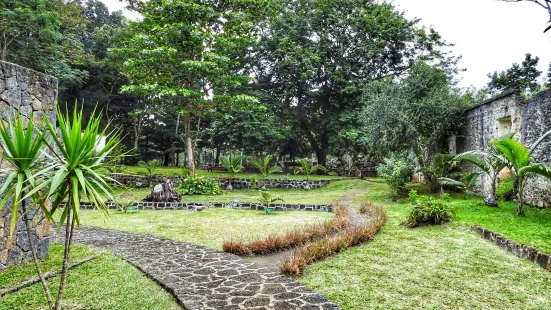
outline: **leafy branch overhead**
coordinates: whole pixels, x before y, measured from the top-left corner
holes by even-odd
[[[538,5],[549,13],[549,22],[547,23],[551,23],[551,0],[499,0],[497,1],[510,2],[532,2]],[[550,30],[551,30],[551,25],[550,25],[545,28],[544,33]]]

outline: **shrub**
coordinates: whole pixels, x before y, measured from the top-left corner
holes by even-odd
[[[386,214],[382,209],[377,207],[372,204],[365,204],[362,208],[366,213],[371,214],[370,220],[363,226],[351,229],[339,234],[332,236],[327,235],[323,238],[308,244],[294,251],[293,255],[284,262],[280,267],[280,272],[286,275],[290,275],[297,276],[302,274],[308,265],[340,252],[347,248],[359,245],[374,238],[375,234],[379,231],[386,221]]]
[[[408,216],[403,225],[410,228],[421,226],[442,224],[443,223],[451,221],[454,214],[455,214],[453,209],[449,203],[450,195],[445,193],[441,199],[436,199],[430,196],[418,195],[416,191],[411,191],[409,195],[412,207]]]
[[[389,159],[384,163],[377,166],[377,171],[379,176],[383,178],[390,187],[395,191],[397,196],[403,195],[406,191],[406,183],[410,181],[413,174],[413,168],[403,160]]]
[[[509,177],[504,179],[500,181],[496,189],[496,197],[498,200],[505,201],[510,201],[514,199],[514,179],[513,177]]]
[[[283,236],[270,236],[266,239],[253,241],[248,243],[244,243],[239,241],[227,241],[223,243],[223,251],[238,255],[243,255],[264,254],[273,253],[300,245],[325,235],[334,233],[347,227],[350,221],[347,209],[343,206],[335,206],[334,211],[337,216],[335,219],[318,224],[307,226],[304,228],[295,230]]]
[[[204,176],[189,176],[189,177],[182,179],[178,192],[183,195],[217,195],[222,193],[222,190],[220,184],[217,180],[211,179]]]

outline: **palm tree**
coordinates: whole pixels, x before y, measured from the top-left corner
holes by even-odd
[[[495,146],[491,145],[488,152],[476,151],[471,151],[459,154],[453,160],[460,161],[464,161],[473,164],[489,176],[490,178],[491,189],[484,201],[487,206],[495,207],[497,206],[496,193],[496,186],[498,182],[500,172],[509,165],[504,157],[500,155]]]
[[[36,172],[38,172],[39,160],[45,147],[44,140],[44,125],[42,122],[36,129],[30,121],[25,127],[21,115],[18,115],[17,119],[8,118],[6,123],[0,120],[0,148],[2,157],[10,163],[10,167],[1,170],[0,174],[6,178],[0,190],[0,196],[5,194],[0,204],[0,210],[7,204],[8,200],[12,201],[11,208],[10,234],[13,235],[18,218],[20,207],[34,264],[48,301],[51,308],[53,302],[50,291],[41,270],[37,254],[36,247],[33,241],[31,232],[32,222],[32,208],[39,208],[46,211],[44,204],[40,204],[27,205],[29,199],[25,198],[30,191],[34,188],[37,183],[37,179]],[[33,194],[33,202],[38,201],[37,194]]]
[[[256,158],[252,157],[247,159],[247,162],[252,165],[259,169],[263,179],[264,180],[271,174],[276,172],[280,172],[282,171],[281,167],[277,166],[274,166],[270,167],[270,163],[272,160],[273,156],[271,155],[267,155],[267,156],[262,159],[263,158]]]
[[[233,178],[234,175],[244,170],[243,161],[246,157],[242,155],[237,155],[232,157],[221,156],[220,159],[221,164],[225,167],[229,174],[229,184],[227,188],[228,190],[232,190],[233,188],[231,182]]]
[[[303,159],[298,159],[297,161],[300,165],[299,167],[295,167],[294,173],[297,174],[302,174],[306,175],[306,180],[308,181],[310,175],[318,171],[327,171],[327,169],[323,166],[318,164],[314,165],[313,164],[308,158],[301,158]]]
[[[60,310],[62,298],[67,278],[74,227],[75,223],[80,226],[80,202],[84,197],[93,205],[106,214],[108,214],[108,209],[105,202],[112,199],[112,189],[109,183],[111,179],[106,175],[107,158],[119,142],[118,133],[107,134],[106,128],[100,132],[101,117],[92,113],[87,124],[83,120],[82,112],[75,107],[72,117],[68,114],[64,115],[58,108],[57,115],[59,126],[58,130],[50,121],[46,121],[49,135],[52,140],[52,145],[48,145],[52,153],[49,157],[45,171],[50,171],[44,181],[35,191],[49,186],[48,194],[45,199],[51,198],[53,201],[51,210],[45,212],[48,218],[53,221],[53,216],[56,212],[61,213],[58,226],[66,222],[64,256],[61,277],[55,309]],[[101,136],[109,138],[103,147],[98,147],[98,142]],[[66,201],[64,209],[59,206]]]
[[[141,159],[138,163],[138,165],[146,169],[148,174],[149,186],[151,186],[152,178],[154,173],[157,168],[161,166],[161,162],[158,160],[156,159],[146,162],[142,160]]]
[[[421,168],[416,171],[418,172],[422,172],[429,188],[433,193],[440,191],[442,196],[444,193],[443,186],[447,184],[440,182],[445,178],[450,178],[461,175],[461,168],[454,159],[454,155],[447,154],[437,153],[432,160],[430,166]]]
[[[513,138],[503,138],[495,140],[491,142],[496,149],[498,153],[506,159],[507,165],[516,179],[518,188],[517,195],[517,216],[524,216],[524,196],[524,188],[528,176],[533,175],[541,175],[551,180],[551,168],[541,163],[532,163],[532,155],[534,151],[545,139],[551,135],[551,130],[542,136],[536,143],[529,148],[524,144]]]

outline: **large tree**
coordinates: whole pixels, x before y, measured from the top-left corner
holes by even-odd
[[[365,87],[363,101],[366,107],[363,117],[365,135],[364,142],[373,153],[380,156],[389,156],[394,153],[413,152],[421,167],[428,167],[433,161],[435,156],[438,152],[443,151],[445,138],[454,133],[455,128],[461,124],[461,113],[470,101],[466,100],[458,91],[451,86],[452,78],[450,73],[422,62],[414,65],[409,76],[399,81],[388,79],[371,83]]]
[[[499,73],[495,72],[488,74],[488,76],[491,80],[488,84],[487,88],[490,93],[496,93],[511,89],[515,89],[523,92],[524,93],[529,93],[537,91],[540,87],[537,78],[543,73],[536,68],[539,62],[539,57],[534,57],[529,53],[524,56],[526,57],[521,64],[515,63],[508,69]]]
[[[511,2],[532,2],[538,5],[547,11],[549,15],[549,19],[548,23],[551,23],[551,0],[500,0],[498,1]],[[551,25],[550,25],[546,27],[544,31],[545,32],[549,31],[551,29]]]
[[[282,119],[291,120],[296,128],[304,134],[317,156],[318,162],[325,166],[331,139],[341,131],[341,114],[358,107],[362,86],[368,82],[388,76],[402,75],[415,59],[442,56],[437,49],[443,44],[439,35],[435,32],[417,27],[418,20],[408,20],[389,3],[372,0],[307,0],[285,1],[274,1],[275,10],[271,17],[260,24],[261,34],[258,50],[254,55],[253,73],[258,79],[258,88],[268,97],[276,112]]]
[[[134,35],[123,43],[119,48],[113,49],[114,53],[126,58],[121,68],[123,73],[131,79],[133,83],[123,87],[123,91],[137,95],[153,98],[160,98],[165,103],[173,107],[177,114],[175,132],[177,136],[180,128],[180,115],[184,117],[182,122],[186,147],[187,167],[191,170],[195,170],[193,128],[201,128],[202,115],[207,111],[212,110],[222,104],[248,104],[254,102],[254,98],[235,93],[235,87],[249,78],[233,74],[232,70],[235,60],[228,57],[226,51],[232,48],[241,48],[255,25],[248,17],[254,15],[249,13],[259,9],[265,1],[260,0],[234,1],[217,1],[151,0],[133,2],[133,8],[143,16],[143,20],[132,24]]]

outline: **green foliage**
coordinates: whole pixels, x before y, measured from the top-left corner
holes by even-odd
[[[270,166],[273,157],[272,155],[268,155],[263,158],[257,158],[251,157],[247,158],[247,162],[255,167],[259,170],[263,180],[264,180],[271,174],[276,172],[280,172],[282,171],[281,167],[277,166]]]
[[[298,159],[297,162],[301,165],[297,167],[295,167],[294,174],[303,174],[306,176],[306,180],[309,180],[310,175],[317,172],[318,171],[327,171],[327,169],[323,166],[319,164],[313,165],[313,163],[310,159],[306,158],[301,158],[303,159]]]
[[[213,179],[203,176],[190,176],[181,180],[181,183],[178,192],[183,195],[217,195],[222,193],[222,190],[220,184],[217,180]]]
[[[496,198],[501,201],[510,201],[514,199],[514,178],[510,177],[500,181],[496,189]]]
[[[397,159],[387,159],[384,163],[380,164],[376,167],[379,176],[383,178],[390,187],[395,193],[398,197],[406,192],[406,183],[410,181],[414,171],[413,167],[407,163],[403,160]]]
[[[283,184],[287,183],[289,182],[291,178],[289,174],[285,174],[287,175],[280,175],[277,179],[278,183]]]
[[[152,177],[156,170],[161,166],[161,162],[158,160],[156,159],[146,162],[142,160],[141,159],[138,163],[138,166],[145,168],[149,177]]]
[[[283,202],[284,200],[282,198],[278,197],[274,197],[270,192],[266,191],[260,191],[260,196],[258,200],[264,207],[268,207],[272,204],[278,201],[279,201]]]
[[[507,137],[494,140],[491,143],[506,161],[509,169],[516,179],[518,186],[517,196],[518,202],[517,215],[520,216],[524,215],[524,199],[524,192],[526,180],[529,175],[539,175],[549,179],[551,179],[551,167],[538,163],[532,163],[532,154],[539,145],[551,136],[551,130],[541,136],[530,148],[513,138]]]
[[[412,191],[409,193],[410,203],[412,207],[403,225],[409,228],[430,225],[437,225],[451,221],[453,216],[456,214],[450,203],[450,196],[445,193],[441,199],[436,199],[430,196],[418,195],[416,191]]]
[[[8,200],[12,200],[11,208],[10,233],[13,233],[16,224],[19,219],[21,201],[38,183],[37,174],[39,167],[41,153],[44,149],[44,138],[45,132],[43,124],[36,128],[31,124],[24,125],[22,116],[18,115],[15,119],[8,116],[6,122],[0,120],[0,142],[1,156],[12,165],[0,171],[1,176],[5,178],[0,189],[0,194],[3,198],[0,202],[0,211],[8,202]],[[25,205],[21,213],[24,214],[35,206],[29,206],[27,210]],[[46,211],[44,205],[38,203],[37,207],[41,208]],[[36,201],[36,195],[33,195]]]
[[[234,176],[235,174],[239,173],[244,170],[243,162],[246,157],[242,155],[237,155],[228,157],[224,156],[220,156],[220,162],[228,172],[230,177],[230,181]]]
[[[283,124],[289,124],[306,139],[316,154],[318,163],[325,166],[330,142],[339,141],[339,136],[346,137],[342,144],[352,148],[362,131],[355,127],[358,123],[357,113],[363,106],[360,100],[363,85],[386,76],[400,76],[410,67],[410,62],[421,57],[435,62],[444,61],[445,55],[438,49],[445,45],[439,34],[432,29],[422,29],[416,20],[409,20],[390,3],[373,0],[300,0],[296,1],[275,1],[273,13],[261,23],[260,27],[266,34],[259,39],[258,50],[253,59],[259,87],[268,98],[268,102],[279,114]]]
[[[501,72],[494,72],[487,75],[491,80],[487,87],[489,92],[494,94],[511,89],[518,90],[526,94],[532,93],[538,90],[540,86],[537,80],[542,72],[537,69],[539,61],[539,57],[533,58],[531,54],[527,53],[522,64],[514,63],[511,68]]]
[[[107,171],[111,174],[119,174],[124,172],[127,168],[126,166],[122,165],[110,165],[106,167]]]
[[[429,166],[418,169],[418,171],[422,172],[425,178],[425,180],[429,188],[433,192],[437,192],[439,188],[443,194],[443,189],[444,183],[450,183],[445,179],[451,179],[462,176],[462,170],[455,160],[454,155],[448,154],[437,153],[432,159]]]
[[[373,153],[382,157],[389,157],[392,153],[413,152],[421,167],[425,168],[431,165],[434,156],[440,149],[442,139],[453,133],[456,127],[462,124],[461,113],[470,102],[463,97],[458,90],[452,87],[452,73],[442,68],[431,66],[424,62],[418,62],[413,65],[407,78],[397,81],[386,79],[367,84],[364,89],[362,101],[366,107],[361,117],[365,133],[361,142]]]

